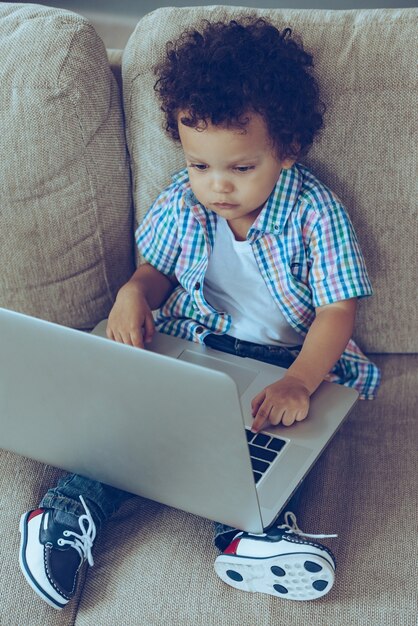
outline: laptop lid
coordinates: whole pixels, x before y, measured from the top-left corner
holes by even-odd
[[[250,401],[259,390],[286,373],[282,368],[226,354],[180,339],[157,333],[148,351],[140,350],[104,339],[105,322],[99,325],[94,336],[16,313],[0,309],[0,426],[0,446],[73,472],[79,473],[178,508],[252,532],[260,532],[272,522],[336,431],[356,401],[357,392],[324,382],[312,398],[309,419],[290,428],[274,427],[267,431],[287,441],[277,461],[255,487],[243,423],[251,425]]]

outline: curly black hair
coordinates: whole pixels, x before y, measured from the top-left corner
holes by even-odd
[[[208,122],[214,125],[245,129],[249,113],[254,112],[263,116],[273,145],[280,157],[298,158],[307,152],[323,123],[324,104],[320,101],[318,84],[313,75],[313,58],[303,47],[302,43],[293,36],[290,27],[280,31],[265,19],[250,16],[227,22],[210,22],[204,21],[200,30],[188,29],[175,41],[167,43],[166,58],[154,68],[158,79],[154,87],[160,99],[161,108],[165,115],[165,128],[171,138],[179,140],[178,115],[181,110],[188,113],[180,122],[193,128],[205,126]]]

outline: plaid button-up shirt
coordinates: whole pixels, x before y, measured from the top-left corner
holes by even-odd
[[[297,164],[291,168],[283,170],[271,195],[247,234],[260,272],[274,300],[287,321],[300,335],[302,343],[315,317],[315,308],[348,298],[370,296],[372,292],[363,257],[352,225],[338,198],[303,166]],[[175,275],[179,283],[157,314],[156,327],[161,332],[200,342],[210,333],[226,334],[231,326],[231,316],[216,310],[205,300],[203,290],[205,275],[216,234],[217,215],[199,203],[191,190],[187,169],[173,176],[172,182],[157,198],[136,231],[136,239],[139,250],[145,260],[165,275]],[[374,398],[380,380],[379,369],[365,357],[354,341],[350,340],[342,356],[326,379],[358,389],[362,399]]]

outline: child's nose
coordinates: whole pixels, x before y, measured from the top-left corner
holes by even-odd
[[[227,177],[220,175],[219,176],[215,175],[212,182],[212,188],[214,192],[219,193],[227,193],[232,191],[233,187],[232,183]]]

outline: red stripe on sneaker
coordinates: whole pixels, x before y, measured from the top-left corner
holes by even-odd
[[[241,537],[234,539],[225,550],[223,553],[224,554],[234,554],[235,556]]]
[[[27,520],[28,522],[32,519],[38,515],[43,513],[44,511],[44,509],[40,508],[37,509],[32,511],[29,516]]]

